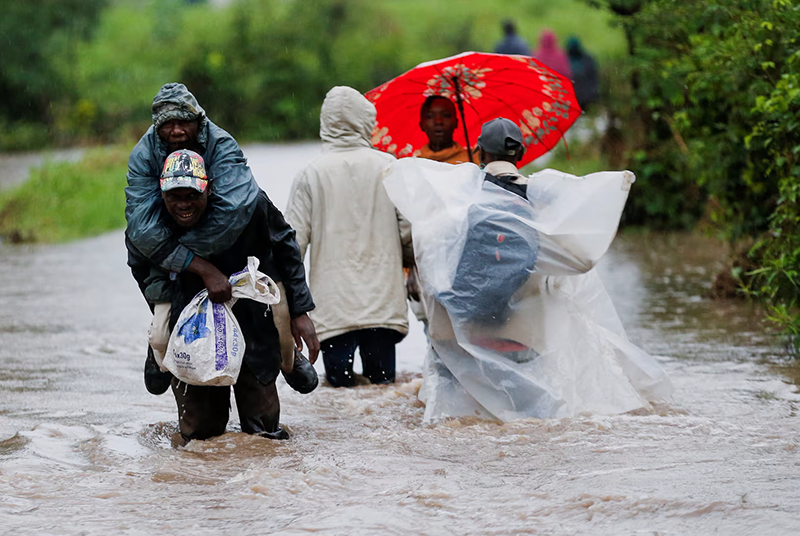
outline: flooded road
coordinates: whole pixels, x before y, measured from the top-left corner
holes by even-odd
[[[0,246],[0,533],[86,535],[131,534],[442,535],[586,534],[597,535],[793,535],[800,521],[800,397],[797,387],[768,364],[782,359],[755,312],[742,303],[708,301],[703,297],[726,251],[715,243],[695,237],[627,234],[619,237],[599,268],[632,341],[660,358],[677,390],[672,400],[647,413],[499,423],[463,419],[432,426],[421,425],[423,408],[416,398],[425,346],[421,325],[412,319],[412,331],[398,348],[399,383],[339,390],[322,387],[308,395],[296,394],[279,379],[283,421],[294,437],[286,443],[239,434],[235,410],[225,436],[174,450],[169,441],[177,421],[171,393],[156,397],[145,392],[141,373],[150,313],[126,267],[122,231],[62,246]],[[281,146],[249,146],[246,151],[257,178],[279,207],[284,207],[293,175],[320,149],[317,143]]]

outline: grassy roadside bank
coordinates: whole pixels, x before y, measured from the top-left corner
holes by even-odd
[[[127,169],[128,148],[116,147],[90,150],[79,162],[49,162],[39,167],[33,168],[27,181],[9,190],[0,192],[0,238],[11,243],[57,243],[92,236],[123,227],[125,223],[124,213],[125,203],[124,188],[126,184],[125,174]]]

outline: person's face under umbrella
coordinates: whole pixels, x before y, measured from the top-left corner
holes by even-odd
[[[453,133],[458,125],[458,121],[454,104],[449,99],[443,98],[438,98],[433,100],[428,108],[422,115],[420,122],[420,127],[425,133],[429,140],[429,146],[434,152],[453,146]]]

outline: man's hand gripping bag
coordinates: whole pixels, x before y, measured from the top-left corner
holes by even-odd
[[[245,341],[238,322],[232,312],[232,306],[242,297],[271,305],[279,302],[281,298],[277,285],[270,277],[258,271],[259,260],[255,257],[249,257],[247,267],[229,278],[232,288],[232,299],[223,303],[212,303],[208,298],[207,290],[203,290],[195,296],[182,312],[171,334],[163,364],[176,378],[190,385],[221,386],[236,384],[245,350]]]

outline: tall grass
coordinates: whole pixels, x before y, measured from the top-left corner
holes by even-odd
[[[49,162],[33,170],[28,181],[9,191],[0,193],[0,237],[11,242],[62,242],[93,235],[120,228],[125,225],[125,193],[128,149],[124,148],[90,150],[79,162]]]

